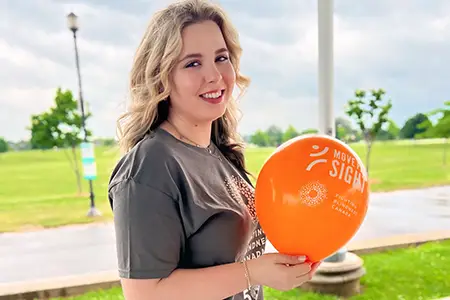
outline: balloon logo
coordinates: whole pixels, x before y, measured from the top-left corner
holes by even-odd
[[[354,236],[364,220],[367,212],[369,193],[369,187],[366,170],[360,158],[349,146],[334,138],[324,135],[303,135],[290,140],[280,146],[265,162],[260,172],[256,183],[255,196],[256,213],[262,228],[271,244],[281,253],[293,255],[305,255],[313,262],[325,259],[340,249]]]

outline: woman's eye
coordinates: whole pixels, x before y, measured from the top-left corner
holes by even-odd
[[[200,65],[201,64],[197,61],[194,61],[189,63],[184,67],[187,68],[196,67]],[[216,61],[223,62],[229,60],[228,56],[222,55],[224,56],[219,56],[216,60]]]
[[[220,56],[219,58],[218,56],[218,61],[227,61],[228,59],[228,57],[226,56]]]
[[[193,62],[192,62],[186,65],[185,68],[195,67],[196,66],[200,64],[196,61],[195,61]]]

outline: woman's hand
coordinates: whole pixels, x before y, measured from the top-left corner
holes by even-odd
[[[284,291],[290,290],[301,285],[305,282],[311,279],[321,262],[312,264],[306,261],[306,257],[302,256],[297,257],[275,253],[267,253],[255,259],[247,261],[250,279],[252,284],[257,285],[262,285],[279,290]]]

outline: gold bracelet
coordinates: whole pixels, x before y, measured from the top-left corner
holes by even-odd
[[[245,275],[247,281],[248,287],[249,292],[251,292],[251,286],[252,288],[250,276],[248,268],[247,263],[244,259],[242,262],[242,263],[244,267]]]

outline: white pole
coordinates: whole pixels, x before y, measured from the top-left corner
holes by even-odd
[[[334,70],[333,61],[333,0],[318,0],[318,48],[319,52],[318,71],[319,112],[319,133],[335,136],[335,128],[333,104],[333,75]]]
[[[335,136],[335,126],[333,102],[334,69],[333,58],[334,47],[333,34],[333,0],[318,0],[318,39],[319,59],[318,66],[319,80],[318,84],[319,94],[319,133]],[[340,262],[345,260],[347,249],[344,247],[326,259],[324,261],[333,262]]]

